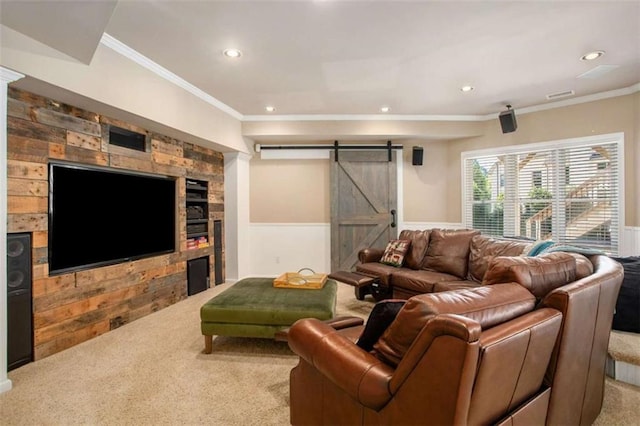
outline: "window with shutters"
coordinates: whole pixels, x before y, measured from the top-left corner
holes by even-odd
[[[550,239],[557,243],[599,249],[611,254],[617,254],[619,229],[621,225],[622,199],[621,154],[623,147],[623,138],[621,134],[615,134],[547,143],[515,146],[463,153],[463,222],[465,227],[481,230],[485,235],[526,237],[537,240]]]

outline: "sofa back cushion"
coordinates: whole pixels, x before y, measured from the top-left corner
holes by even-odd
[[[405,256],[405,266],[416,270],[420,268],[428,247],[430,235],[430,230],[404,230],[399,234],[399,239],[406,240],[410,240],[411,244],[409,250]]]
[[[386,330],[374,345],[374,354],[382,360],[391,365],[397,365],[427,322],[439,314],[458,314],[472,319],[478,322],[483,330],[517,317],[533,310],[535,303],[535,297],[523,287],[515,283],[509,283],[461,290],[418,295],[409,299]]]
[[[427,251],[422,264],[422,269],[437,271],[451,274],[463,279],[467,277],[468,263],[468,259],[471,239],[476,235],[480,235],[480,231],[467,229],[457,230],[433,229],[431,232]]]
[[[517,240],[500,240],[482,235],[476,235],[471,240],[469,258],[468,279],[478,282],[482,282],[484,276],[489,264],[490,260],[498,256],[518,256],[522,255],[524,251],[531,243]]]
[[[554,252],[535,257],[496,257],[492,259],[483,280],[483,285],[490,285],[498,283],[516,282],[528,289],[536,298],[541,299],[554,289],[575,281],[576,277],[576,260],[574,256],[563,252]]]

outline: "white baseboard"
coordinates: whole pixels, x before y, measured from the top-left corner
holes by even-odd
[[[7,379],[0,381],[0,393],[3,393],[8,391],[12,389],[12,384],[11,380]]]

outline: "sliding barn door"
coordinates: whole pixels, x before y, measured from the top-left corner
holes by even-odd
[[[384,248],[389,240],[397,237],[396,217],[397,205],[396,151],[392,151],[392,161],[389,161],[388,150],[367,151],[339,151],[337,163],[334,158],[335,152],[331,156],[331,271],[352,270],[358,260],[357,255],[360,250],[367,247],[375,247]]]

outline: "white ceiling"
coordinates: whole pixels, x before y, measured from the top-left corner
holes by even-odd
[[[382,105],[391,106],[391,114],[418,115],[487,115],[503,110],[506,103],[517,109],[546,104],[548,94],[573,90],[576,97],[631,87],[640,82],[640,1],[340,1],[336,0],[276,1],[179,1],[175,0],[95,1],[56,1],[0,0],[0,22],[88,64],[103,31],[237,111],[242,116],[327,114],[332,115],[377,114]],[[612,70],[596,78],[577,78],[581,74],[603,65],[615,65]],[[580,61],[580,56],[592,50],[606,50],[604,57],[591,62]],[[223,49],[238,47],[244,54],[235,60],[222,56]],[[464,94],[459,88],[469,83],[476,89]],[[266,104],[276,106],[274,114],[265,112]]]

